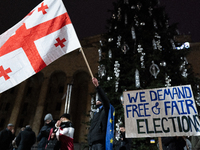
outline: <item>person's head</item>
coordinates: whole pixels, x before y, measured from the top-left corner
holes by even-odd
[[[52,133],[51,135],[51,139],[53,139],[55,135],[55,133]]]
[[[14,125],[11,123],[10,122],[7,126],[7,129],[11,131],[14,129]]]
[[[26,128],[31,128],[31,126],[30,125],[26,125]]]
[[[45,123],[48,124],[53,120],[53,118],[51,114],[50,113],[46,114],[46,116],[44,118]]]
[[[25,127],[23,127],[22,126],[21,131],[24,131],[25,129]]]
[[[60,121],[63,122],[70,121],[70,114],[65,113],[60,117]]]
[[[124,124],[120,124],[119,127],[120,132],[125,132],[125,128]]]
[[[96,106],[101,105],[102,104],[102,100],[101,99],[97,99],[96,102]]]

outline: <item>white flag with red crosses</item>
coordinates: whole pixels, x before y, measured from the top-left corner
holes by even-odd
[[[81,47],[81,46],[74,29],[68,14],[62,1],[63,0],[45,0],[36,7],[22,20],[14,26],[0,36],[0,93],[1,93],[14,86],[20,83],[31,76],[38,72],[45,67],[60,57],[76,49]]]

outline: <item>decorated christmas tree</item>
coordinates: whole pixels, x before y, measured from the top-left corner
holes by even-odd
[[[114,8],[111,12],[112,16],[108,21],[108,31],[102,38],[100,42],[98,77],[101,85],[107,94],[116,111],[116,124],[118,121],[123,121],[123,96],[122,98],[123,91],[130,90],[149,89],[154,88],[174,86],[190,84],[192,86],[194,94],[196,95],[197,91],[198,80],[194,76],[191,65],[187,61],[186,57],[190,47],[189,43],[176,43],[175,37],[179,35],[177,24],[169,25],[169,18],[165,12],[163,7],[159,6],[159,0],[119,0],[114,4]],[[137,146],[137,149],[149,149],[143,141],[143,144]],[[140,139],[139,141],[143,140],[147,139]]]

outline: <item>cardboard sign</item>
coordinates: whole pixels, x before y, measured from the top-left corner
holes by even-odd
[[[195,103],[192,90],[190,85],[185,85],[183,86],[169,87],[144,90],[130,91],[126,91],[123,93],[124,101],[125,129],[126,127],[126,137],[130,138],[149,137],[155,137],[178,136],[200,136],[200,124],[198,114]]]

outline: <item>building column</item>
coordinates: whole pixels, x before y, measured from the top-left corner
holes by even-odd
[[[34,120],[32,126],[32,130],[37,134],[39,133],[41,122],[42,117],[43,113],[44,107],[45,102],[48,89],[48,85],[49,81],[48,78],[44,78],[44,81],[43,81],[41,89],[39,98],[38,103],[36,110],[35,117],[34,115]]]
[[[12,111],[11,116],[9,120],[9,123],[11,123],[15,125],[16,125],[20,109],[20,108],[23,98],[26,86],[27,80],[23,81],[20,85],[17,95],[15,102],[14,107]]]

